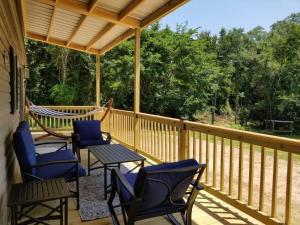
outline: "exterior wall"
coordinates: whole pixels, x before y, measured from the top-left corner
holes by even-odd
[[[24,65],[26,65],[26,59],[24,47],[22,21],[21,13],[19,4],[17,0],[0,0],[0,224],[6,225],[9,221],[8,219],[9,211],[6,206],[7,205],[8,195],[12,183],[16,181],[18,170],[18,166],[11,143],[12,143],[12,134],[19,122],[22,109],[21,108],[23,104],[20,104],[19,109],[13,114],[10,113],[10,82],[9,49],[12,45],[15,54],[18,58],[19,63],[19,68],[21,68],[21,72],[19,81],[19,85],[23,85],[24,70]],[[22,100],[24,95],[20,93],[23,88],[19,87],[19,103]]]

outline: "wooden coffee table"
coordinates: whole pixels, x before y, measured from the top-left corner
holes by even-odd
[[[130,172],[140,166],[144,168],[144,162],[146,159],[140,155],[119,144],[109,144],[107,145],[103,145],[89,146],[87,147],[88,151],[88,175],[90,175],[90,171],[95,169],[104,168],[104,196],[106,200],[107,198],[107,194],[110,192],[109,187],[112,185],[107,185],[107,170],[112,170],[110,169],[116,167],[120,168],[121,163],[134,162],[140,161],[140,164],[139,164],[131,170],[128,172]],[[90,153],[91,153],[95,156],[96,160],[96,161],[91,164],[90,159]],[[94,166],[99,163],[103,164],[100,166]]]

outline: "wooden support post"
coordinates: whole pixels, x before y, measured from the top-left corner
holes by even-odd
[[[135,31],[135,46],[134,65],[135,65],[134,72],[134,114],[135,112],[134,121],[134,144],[134,148],[136,151],[139,146],[139,142],[140,128],[138,116],[137,114],[140,112],[140,40],[141,32],[140,28],[136,28]]]
[[[180,124],[179,135],[178,142],[179,140],[178,149],[178,160],[182,160],[185,159],[186,153],[188,150],[189,142],[188,144],[189,140],[188,130],[185,129],[185,125],[183,120],[181,120]]]
[[[100,105],[100,56],[96,56],[96,106],[99,107]]]

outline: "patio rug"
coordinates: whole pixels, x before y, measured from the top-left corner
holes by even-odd
[[[104,200],[104,177],[103,179],[104,174],[102,169],[98,169],[100,170],[91,171],[91,175],[79,178],[80,202],[80,206],[79,213],[82,221],[93,220],[108,217],[110,217],[110,213],[107,204],[107,200]],[[75,190],[76,185],[74,181],[73,183],[69,183],[71,190]],[[117,208],[115,213],[119,214],[121,213],[121,209]],[[119,201],[116,196],[114,203],[115,206]],[[108,175],[108,183],[110,183],[110,175]],[[77,199],[74,198],[75,204]]]

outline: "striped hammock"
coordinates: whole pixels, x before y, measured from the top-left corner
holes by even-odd
[[[105,107],[104,107],[107,103],[103,104],[105,105],[101,107],[97,107],[97,108],[85,113],[73,113],[61,112],[47,108],[40,106],[34,105],[32,102],[28,101],[29,103],[29,111],[35,114],[36,115],[49,117],[54,118],[69,119],[73,119],[80,118],[93,115],[98,113],[104,111]]]

